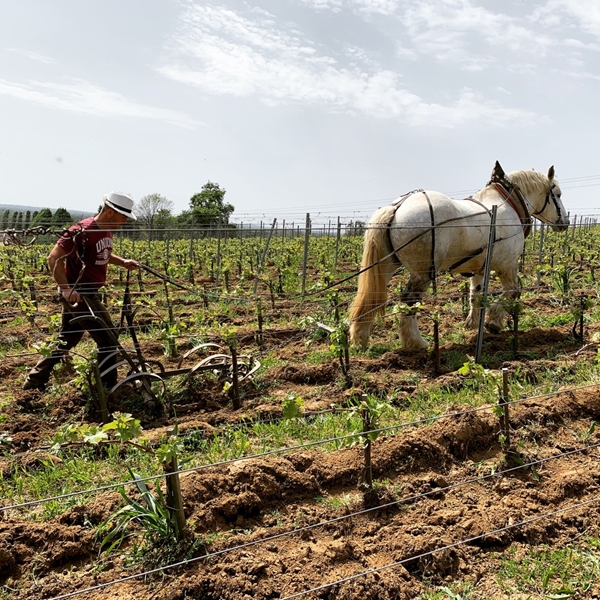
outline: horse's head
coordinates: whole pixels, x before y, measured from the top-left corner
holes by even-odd
[[[555,178],[554,166],[551,166],[546,176],[536,171],[517,171],[509,174],[509,178],[517,184],[523,193],[529,205],[531,215],[539,219],[550,226],[554,231],[566,231],[569,225],[569,217],[561,199],[561,189]]]
[[[550,166],[547,177],[548,181],[544,202],[541,208],[532,215],[539,218],[549,225],[554,231],[566,231],[570,224],[568,214],[562,202],[561,195],[561,190],[559,185],[555,178],[554,166]]]

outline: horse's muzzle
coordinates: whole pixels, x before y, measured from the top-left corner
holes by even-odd
[[[567,230],[568,229],[570,224],[568,219],[564,222],[560,222],[553,224],[550,225],[553,231],[563,232]]]

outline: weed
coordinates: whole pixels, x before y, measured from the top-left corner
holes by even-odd
[[[101,551],[109,554],[121,545],[128,535],[133,523],[141,526],[141,535],[144,543],[153,547],[168,544],[175,539],[175,532],[165,498],[159,484],[156,484],[156,496],[152,493],[140,475],[130,470],[130,475],[136,486],[140,496],[140,500],[134,499],[127,495],[123,487],[117,489],[127,503],[99,525],[97,532],[97,538],[101,540],[100,547]]]

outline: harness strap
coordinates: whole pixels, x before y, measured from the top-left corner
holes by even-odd
[[[431,201],[426,192],[424,191],[422,192],[426,199],[428,204],[430,214],[431,226],[431,233],[432,237],[431,250],[430,278],[433,283],[433,292],[435,295],[437,291],[436,280],[435,254],[436,236],[436,228],[435,217]]]
[[[475,251],[468,255],[462,258],[446,269],[450,272],[455,270],[463,264],[483,253],[483,252],[487,245],[482,247],[481,247]],[[499,239],[495,241],[500,241],[500,239]]]
[[[517,214],[523,226],[524,237],[527,238],[531,232],[532,226],[532,220],[523,195],[519,187],[515,184],[509,185],[505,184],[506,180],[504,179],[502,183],[498,181],[491,181],[490,183],[503,198],[507,201]],[[509,186],[511,189],[507,189]]]

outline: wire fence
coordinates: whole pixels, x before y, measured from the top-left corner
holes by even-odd
[[[99,590],[113,585],[163,572],[203,561],[208,561],[224,554],[236,552],[258,545],[288,537],[300,535],[304,532],[357,518],[375,512],[387,510],[416,502],[434,494],[445,494],[460,487],[504,477],[513,473],[537,467],[552,461],[598,449],[600,444],[592,444],[586,446],[529,462],[497,472],[475,477],[454,483],[426,492],[405,497],[395,501],[357,511],[350,512],[341,516],[315,523],[226,548],[200,556],[155,568],[66,594],[57,596],[52,600],[59,600]],[[448,549],[477,541],[501,532],[524,527],[529,524],[573,510],[583,508],[600,501],[599,497],[552,511],[474,536],[448,544],[427,552],[405,558],[374,569],[367,569],[348,577],[336,580],[320,586],[306,589],[285,597],[294,598],[317,592],[384,569],[393,568]]]
[[[359,434],[349,434],[281,448],[197,467],[177,470],[177,474],[199,472],[205,469],[222,467],[243,460],[251,460],[321,446],[335,442],[342,442],[372,433],[390,434],[409,427],[421,426],[434,421],[494,410],[490,405],[470,410],[455,412],[381,428],[363,431]],[[202,556],[161,567],[67,594],[56,596],[55,600],[95,591],[103,588],[214,557],[227,552],[239,551],[249,546],[288,536],[301,534],[305,530],[320,527],[343,520],[356,518],[368,512],[401,505],[427,497],[429,492],[404,498],[395,502],[348,514],[341,517],[285,532]],[[348,577],[286,596],[289,599],[315,593],[331,587],[421,558],[427,555],[460,545],[472,543],[478,539],[507,530],[525,526],[538,520],[551,517],[569,510],[581,509],[597,501],[593,499],[528,519],[503,528],[490,531],[475,537],[467,538],[420,555],[393,562],[373,569],[367,569]],[[10,505],[0,506],[0,513],[6,514],[10,511],[28,509],[40,504],[117,489],[136,483],[131,480]],[[447,491],[479,480],[497,477],[512,471],[530,468],[551,460],[558,460],[577,453],[586,453],[598,448],[599,444],[591,444],[577,449],[523,464],[501,472],[454,483],[437,491]],[[513,406],[526,402],[597,387],[593,384],[563,389],[559,392],[511,400],[506,403]],[[435,300],[437,305],[464,298],[466,292],[460,293],[437,294]],[[292,339],[281,343],[279,347],[302,340],[305,336],[314,333],[316,329],[311,327],[297,333]],[[232,301],[254,303],[256,296],[262,297],[259,292],[253,299],[243,295],[227,298]],[[144,477],[143,481],[162,480],[166,474]],[[537,285],[526,289],[531,292],[538,292],[542,289]],[[19,353],[7,357],[22,358],[31,354]],[[396,294],[387,302],[394,304],[400,297]],[[268,353],[278,346],[272,346],[259,352]],[[535,259],[536,248],[532,246],[531,256]],[[298,301],[294,306],[307,306],[302,302]],[[216,290],[214,298],[222,297]],[[315,290],[316,295],[327,290]],[[342,282],[348,281],[355,275],[351,275]],[[454,315],[454,311],[448,311],[448,315]],[[331,307],[326,307],[325,311],[331,311]],[[268,297],[264,291],[262,298]],[[315,302],[316,308],[321,306]],[[137,325],[138,330],[143,326]]]

